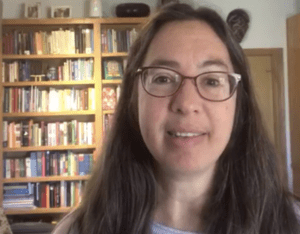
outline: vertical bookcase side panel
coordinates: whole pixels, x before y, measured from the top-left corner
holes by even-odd
[[[2,207],[3,203],[3,167],[4,160],[3,153],[3,103],[4,99],[3,96],[4,92],[4,88],[2,82],[2,18],[0,18],[0,60],[0,70],[1,74],[0,87],[1,103],[0,101],[0,173],[1,171],[0,180],[0,207]]]
[[[97,151],[96,149],[94,155],[94,160],[96,160],[102,147],[102,130],[103,132],[102,125],[102,83],[101,79],[102,69],[101,62],[102,64],[101,55],[101,43],[100,39],[101,31],[101,26],[100,22],[98,22],[94,24],[94,64],[95,71],[94,69],[95,89],[95,102],[96,106],[95,123],[95,143],[97,147]]]
[[[300,85],[299,76],[300,68],[298,62],[300,58],[300,14],[287,18],[287,37],[288,71],[289,100],[290,120],[290,127],[291,157],[292,161],[293,181],[293,185],[294,193],[298,196],[300,196],[300,160],[300,150],[299,146],[300,136],[300,126],[299,122],[300,120],[299,93]]]

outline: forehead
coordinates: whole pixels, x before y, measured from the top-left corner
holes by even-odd
[[[228,51],[225,45],[211,27],[203,21],[193,20],[188,21],[177,21],[168,23],[161,28],[154,37],[148,49],[145,61],[143,66],[155,65],[151,63],[156,59],[171,59],[178,62],[184,67],[184,63],[189,64],[201,63],[207,60],[221,60],[231,68],[232,67]]]

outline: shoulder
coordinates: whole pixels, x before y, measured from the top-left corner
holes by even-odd
[[[299,222],[300,225],[300,202],[298,201],[296,201],[292,204],[294,204],[294,208],[297,218]]]
[[[54,234],[69,234],[69,231],[70,228],[74,220],[74,211],[71,212],[64,217],[56,226],[53,232],[51,233]],[[74,234],[72,233],[71,233],[70,234]]]

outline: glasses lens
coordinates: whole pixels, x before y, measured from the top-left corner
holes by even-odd
[[[197,86],[200,94],[205,98],[209,100],[218,101],[224,100],[230,97],[236,86],[236,79],[231,75],[226,73],[216,72],[213,72],[209,73],[201,74],[201,75],[197,77]]]
[[[175,72],[174,71],[162,68],[148,68],[143,71],[142,76],[142,83],[146,91],[151,94],[155,96],[161,97],[171,95],[176,92],[181,83],[181,79],[180,75]]]

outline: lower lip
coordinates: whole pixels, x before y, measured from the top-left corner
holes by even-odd
[[[200,143],[204,141],[207,136],[207,134],[199,135],[200,136],[186,137],[175,137],[171,136],[168,134],[166,138],[167,138],[166,140],[169,145],[173,147],[191,147]]]

